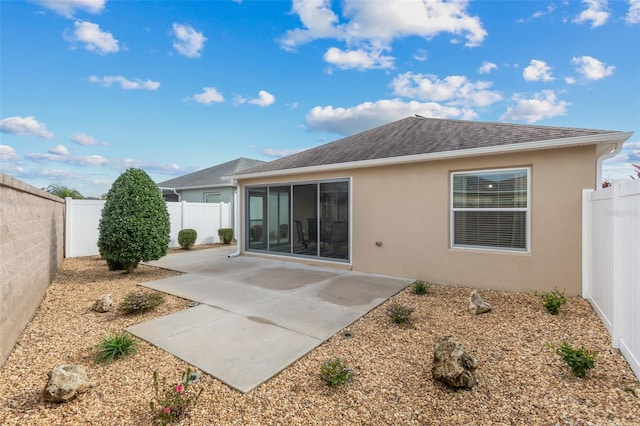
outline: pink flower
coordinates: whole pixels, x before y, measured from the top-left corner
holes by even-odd
[[[169,414],[167,413],[171,413],[171,408],[169,407],[165,407],[163,410],[163,412]]]
[[[183,390],[184,389],[182,384],[180,384],[176,386],[175,390],[177,393],[181,393]]]

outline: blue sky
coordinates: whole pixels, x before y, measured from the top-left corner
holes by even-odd
[[[101,196],[127,167],[141,167],[157,182],[240,157],[270,160],[414,114],[447,118],[616,130],[636,132],[618,157],[605,163],[604,177],[625,178],[632,172],[631,163],[640,163],[640,0],[530,1],[396,0],[374,1],[175,1],[37,0],[0,2],[1,69],[0,73],[0,158],[2,172],[40,188],[55,183],[78,189],[84,196]]]

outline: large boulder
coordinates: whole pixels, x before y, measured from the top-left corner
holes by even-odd
[[[86,373],[84,367],[77,365],[58,365],[51,370],[48,374],[49,380],[43,392],[44,399],[51,402],[60,403],[69,401],[73,399],[79,394],[87,390],[91,385]]]
[[[483,300],[479,293],[474,290],[471,294],[468,300],[468,308],[470,313],[476,315],[492,311],[492,306]]]
[[[456,388],[472,388],[476,382],[472,372],[478,367],[477,359],[471,354],[466,351],[464,346],[456,337],[449,335],[437,337],[435,342],[432,373],[433,378]]]
[[[111,294],[102,294],[99,299],[97,299],[93,307],[94,311],[102,313],[107,312],[112,308],[113,304]]]

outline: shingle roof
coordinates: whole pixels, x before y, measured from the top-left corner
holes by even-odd
[[[406,118],[314,148],[245,170],[240,175],[317,166],[424,154],[525,143],[613,133],[621,133],[615,131],[528,125],[438,119],[417,116]]]
[[[265,163],[264,161],[251,159],[242,157],[228,162],[204,169],[182,176],[158,183],[157,185],[161,187],[179,189],[231,184],[231,179],[223,179],[223,177],[232,175],[249,168]]]

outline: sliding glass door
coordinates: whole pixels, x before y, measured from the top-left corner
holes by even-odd
[[[263,251],[282,254],[316,257],[349,261],[350,255],[350,231],[349,180],[322,182],[310,182],[299,184],[247,187],[247,221],[246,246],[248,251]]]

